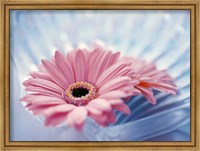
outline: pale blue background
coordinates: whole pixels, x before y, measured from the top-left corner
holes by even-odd
[[[113,10],[101,10],[97,11],[87,10],[59,10],[51,11],[11,10],[11,16],[10,33],[11,41],[10,52],[11,56],[10,61],[10,124],[10,141],[113,141],[190,141],[190,13],[186,10],[168,10],[164,11],[156,10],[129,10],[125,11]],[[142,58],[148,61],[154,61],[160,69],[168,69],[170,74],[174,77],[180,94],[174,97],[161,93],[155,92],[159,103],[155,106],[150,105],[142,96],[134,97],[128,104],[132,108],[133,115],[127,116],[118,113],[118,121],[115,125],[111,125],[107,128],[101,128],[92,121],[88,119],[83,132],[78,132],[72,128],[62,127],[53,128],[51,127],[44,127],[43,123],[26,111],[19,100],[24,94],[22,83],[30,71],[36,69],[36,65],[39,65],[41,59],[45,58],[49,59],[57,49],[65,53],[69,50],[75,47],[85,47],[89,46],[96,41],[103,43],[108,48],[121,51],[124,54]]]

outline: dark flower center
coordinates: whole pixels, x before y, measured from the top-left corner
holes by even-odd
[[[80,97],[85,96],[89,93],[89,90],[87,88],[79,87],[78,88],[74,88],[72,91],[72,95],[76,98]]]
[[[83,82],[83,81],[81,82],[76,82],[70,85],[63,96],[64,96],[64,98],[69,104],[73,104],[77,106],[80,106],[88,104],[89,102],[90,101],[96,98],[97,96],[97,89],[91,84],[87,82]]]

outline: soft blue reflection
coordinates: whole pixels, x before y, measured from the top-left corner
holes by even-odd
[[[11,10],[11,47],[10,52],[11,56],[10,61],[11,84],[10,129],[10,133],[11,141],[107,141],[190,141],[190,12],[185,10],[175,11],[169,10],[165,11],[155,10],[97,10],[45,10],[41,11],[27,10]],[[66,127],[44,127],[42,123],[35,117],[28,113],[18,99],[25,94],[21,82],[27,78],[30,71],[35,70],[41,59],[45,58],[49,59],[53,55],[55,50],[59,50],[66,53],[68,51],[76,47],[88,47],[96,41],[103,42],[106,47],[115,50],[119,50],[124,54],[142,58],[148,61],[154,61],[160,69],[167,69],[174,79],[179,89],[179,94],[175,97],[155,91],[157,101],[157,105],[153,106],[146,101],[144,97],[140,96],[134,97],[127,103],[130,107],[132,111],[132,115],[128,116],[121,113],[117,112],[117,122],[105,128],[101,127],[92,120],[88,118],[83,132],[78,132],[71,128]]]

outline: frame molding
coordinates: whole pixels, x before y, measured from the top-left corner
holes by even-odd
[[[1,142],[1,149],[6,151],[11,150],[36,150],[35,146],[39,150],[64,150],[62,149],[76,150],[134,150],[200,150],[199,144],[200,140],[199,138],[200,114],[199,107],[200,109],[199,101],[196,99],[200,97],[200,95],[197,91],[200,90],[200,56],[199,27],[199,15],[200,11],[199,6],[199,0],[177,0],[179,1],[163,0],[160,1],[156,0],[151,0],[147,1],[143,0],[139,1],[135,0],[117,0],[119,1],[111,0],[96,0],[98,1],[87,0],[83,1],[79,0],[70,0],[66,1],[54,0],[42,0],[44,1],[36,0],[0,0],[1,8],[1,34],[0,47],[1,45],[0,54],[0,72],[1,70],[0,79],[0,113],[0,132],[2,135],[0,142]],[[10,43],[9,39],[10,10],[14,9],[26,9],[30,10],[35,9],[37,10],[42,9],[50,9],[54,10],[59,9],[109,9],[116,10],[139,9],[146,10],[150,9],[155,10],[171,10],[175,9],[186,10],[190,10],[191,16],[191,36],[191,98],[191,142],[11,142],[9,139],[10,132],[9,127],[9,85],[10,87],[9,74],[10,62],[9,57]]]

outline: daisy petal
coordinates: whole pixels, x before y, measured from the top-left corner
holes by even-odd
[[[45,117],[50,116],[54,115],[52,114],[62,113],[66,113],[74,109],[76,107],[74,105],[68,104],[63,104],[53,107],[50,108],[46,110],[42,113]]]
[[[63,102],[57,101],[46,101],[44,102],[34,102],[36,103],[29,105],[28,103],[27,107],[28,109],[32,109],[36,108],[40,106],[47,106],[58,105],[65,104]],[[26,107],[26,106],[25,105],[25,107]]]
[[[106,114],[98,115],[94,115],[93,114],[89,115],[89,116],[94,119],[97,123],[104,127],[108,125],[108,115]]]
[[[65,58],[63,54],[62,54],[58,51],[56,51],[55,54],[55,62],[57,66],[64,75],[69,84],[70,84],[74,82],[75,82],[73,70],[71,66]]]
[[[115,123],[116,121],[116,116],[115,115],[112,111],[108,113],[107,112],[108,118],[109,123]]]
[[[30,87],[26,87],[25,90],[28,91],[32,92],[36,92],[41,95],[53,97],[62,98],[62,95],[60,91],[60,94],[56,92],[49,90],[45,88],[34,86],[28,86]]]
[[[43,72],[39,71],[33,71],[35,72],[31,72],[30,75],[34,78],[39,78],[47,80],[53,82],[52,78],[50,77],[48,73]]]
[[[100,110],[92,106],[92,105],[89,104],[85,106],[89,113],[90,114],[97,115],[101,115],[103,112]]]
[[[67,80],[65,80],[64,76],[62,74],[53,64],[46,60],[42,60],[42,62],[45,68],[50,75],[51,77],[54,81],[55,82],[59,85],[64,88],[64,89],[68,87],[69,84]]]
[[[33,85],[37,86],[42,87],[46,89],[48,89],[55,92],[60,93],[64,90],[64,89],[60,87],[56,84],[50,81],[43,79],[36,78],[32,78],[30,79],[29,79],[23,82],[23,85],[27,87],[31,86],[35,86]]]
[[[137,88],[143,92],[149,95],[153,95],[153,93],[150,89],[139,86],[136,86],[136,88]]]
[[[117,89],[119,87],[124,85],[125,84],[129,83],[131,80],[129,77],[124,77],[126,76],[122,77],[119,77],[114,79],[110,81],[105,85],[103,85],[103,86],[99,88],[99,94],[101,94]]]
[[[68,114],[67,119],[67,123],[68,125],[73,127],[74,126],[80,129],[81,129],[83,125],[87,115],[87,109],[86,111],[85,107],[81,107],[83,106],[79,107],[76,107],[73,111]]]
[[[30,103],[39,102],[54,101],[59,101],[64,103],[65,101],[59,98],[55,97],[46,96],[42,95],[38,94],[40,95],[36,94],[29,94],[25,96],[20,99],[22,101],[24,101]]]
[[[108,99],[112,99],[123,98],[128,96],[128,94],[122,91],[116,90],[112,91],[110,91],[99,96],[99,98]]]
[[[106,69],[107,69],[107,68],[109,64],[110,59],[112,55],[112,52],[110,51],[104,51],[106,52],[102,53],[101,58],[100,56],[97,64],[95,67],[95,72],[93,73],[93,77],[94,81],[96,81],[100,74]]]
[[[108,103],[111,105],[119,105],[123,103],[124,102],[120,99],[115,99],[111,100],[108,100]]]
[[[49,126],[49,125],[53,126],[57,126],[58,125],[64,121],[65,121],[67,117],[67,113],[58,113],[56,114],[51,115],[53,116],[46,117],[45,122],[45,126]]]
[[[76,62],[75,65],[75,71],[76,71],[75,73],[76,77],[76,81],[85,81],[86,79],[87,67],[87,63],[84,55],[82,51],[83,50],[78,50],[76,54],[75,61]]]
[[[109,63],[109,67],[110,66],[114,64],[119,60],[120,56],[120,52],[119,51],[115,53],[114,53],[111,58]]]
[[[93,75],[96,71],[96,67],[98,64],[101,58],[101,55],[104,53],[102,53],[100,48],[95,49],[92,53],[91,53],[89,58],[88,61],[88,68],[91,70],[88,70],[88,74],[87,81],[91,83],[95,83],[96,82],[93,76]]]
[[[100,110],[105,111],[111,111],[112,109],[110,105],[107,101],[103,99],[98,98],[94,100],[93,100],[90,102],[89,103],[90,105]]]
[[[111,66],[103,72],[97,80],[96,82],[96,86],[100,87],[102,84],[103,83],[107,82],[108,81],[116,74],[126,66],[125,63],[120,63],[122,62],[118,63],[117,63],[112,66]]]
[[[142,92],[142,93],[147,100],[152,104],[155,105],[156,104],[156,100],[154,96],[152,95],[150,95],[144,92]]]
[[[126,104],[122,103],[122,104],[113,105],[112,107],[122,112],[123,113],[130,115],[131,113],[130,109],[129,108]]]

